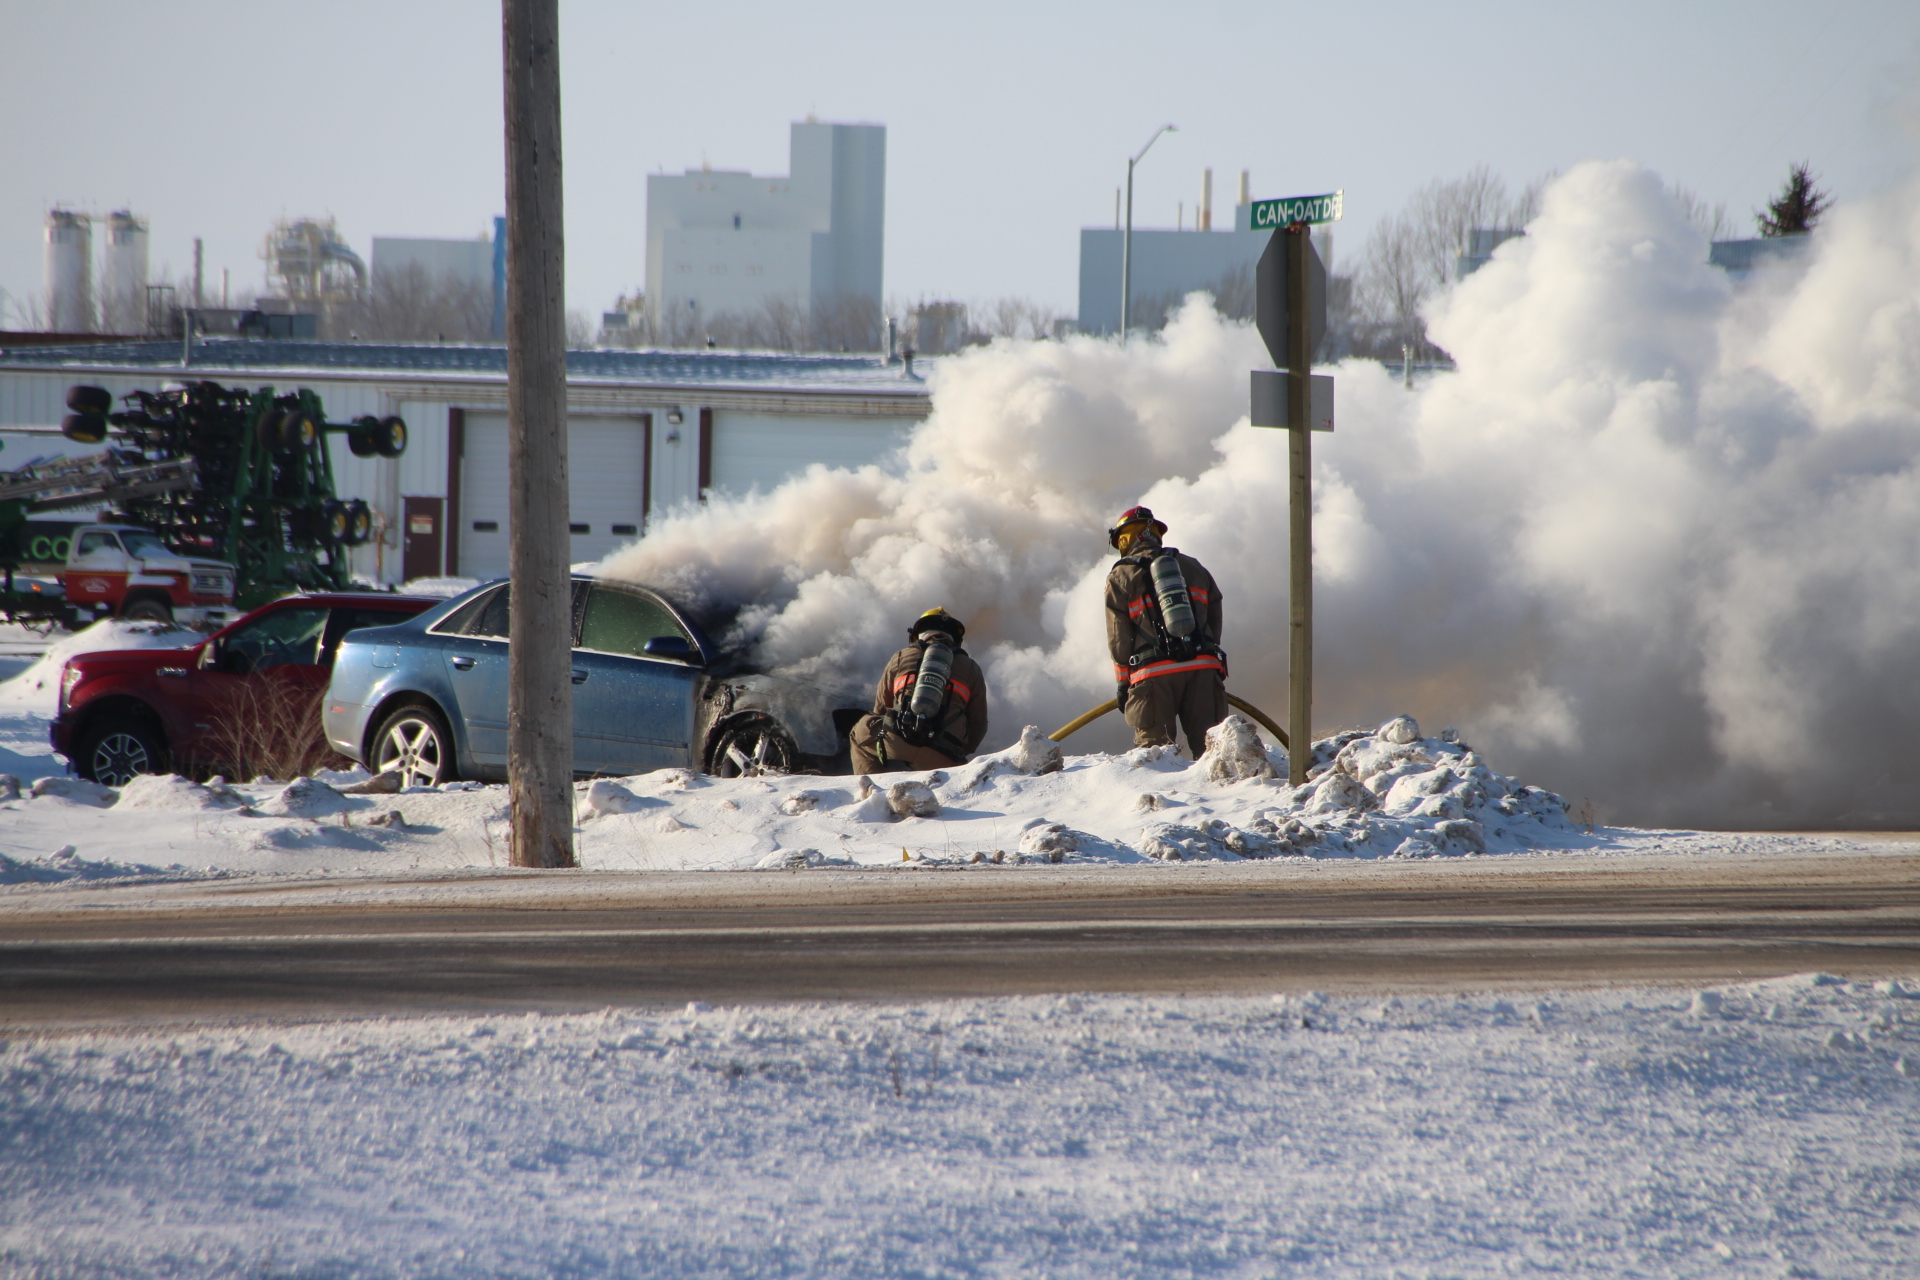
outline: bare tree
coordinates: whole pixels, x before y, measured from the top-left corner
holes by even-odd
[[[436,275],[417,262],[383,270],[376,274],[365,296],[359,302],[336,307],[327,318],[331,337],[349,332],[377,340],[403,342],[484,342],[490,339],[493,308],[492,285],[457,275]]]
[[[1733,231],[1733,225],[1724,203],[1710,205],[1690,189],[1678,183],[1668,185],[1668,192],[1687,220],[1711,241],[1727,239]]]

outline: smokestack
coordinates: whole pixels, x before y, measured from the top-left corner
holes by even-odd
[[[1121,209],[1122,205],[1121,192],[1120,188],[1116,186],[1115,223],[1115,231],[1121,230],[1122,224],[1122,216]]]
[[[1212,200],[1213,176],[1211,168],[1205,168],[1203,172],[1198,217],[1196,229],[1202,231],[1212,231]]]
[[[1251,203],[1250,192],[1250,170],[1244,169],[1240,170],[1237,205],[1246,205]]]
[[[222,267],[222,281],[221,304],[223,310],[230,307],[230,295],[229,291],[230,279],[230,268]]]
[[[203,304],[203,240],[197,236],[193,243],[193,280],[192,295],[194,308],[199,309]]]

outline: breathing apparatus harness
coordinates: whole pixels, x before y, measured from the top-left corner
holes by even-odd
[[[909,637],[922,647],[919,668],[906,696],[896,701],[887,713],[899,735],[912,745],[934,749],[962,764],[969,758],[963,744],[944,728],[951,695],[951,680],[954,658],[965,627],[941,610],[929,610],[909,630]]]
[[[1152,652],[1131,654],[1127,660],[1130,671],[1161,661],[1188,662],[1204,654],[1220,660],[1224,670],[1225,652],[1216,644],[1205,640],[1175,548],[1157,546],[1137,554],[1124,557],[1122,562],[1139,564],[1147,570],[1152,589],[1146,596],[1142,616],[1153,643]]]

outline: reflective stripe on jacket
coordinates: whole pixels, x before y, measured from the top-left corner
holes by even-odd
[[[1159,656],[1153,622],[1159,607],[1145,556],[1122,557],[1111,570],[1106,585],[1107,624],[1110,653],[1117,679],[1131,683],[1180,670],[1211,669],[1226,670],[1218,656],[1203,654],[1181,662]],[[1223,629],[1223,613],[1219,588],[1209,572],[1195,559],[1175,550],[1199,626],[1192,639],[1197,645],[1218,647]]]
[[[968,756],[977,750],[987,731],[987,697],[984,676],[978,664],[962,649],[955,649],[940,732],[949,735],[963,746]],[[907,703],[918,674],[923,648],[915,642],[898,651],[890,658],[878,684],[872,713],[878,715]]]

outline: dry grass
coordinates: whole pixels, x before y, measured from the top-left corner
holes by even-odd
[[[321,768],[348,768],[350,763],[333,752],[326,742],[320,719],[325,688],[303,688],[270,678],[245,679],[229,713],[215,720],[209,739],[215,762],[232,778],[249,779],[262,776],[283,782],[307,776]]]

